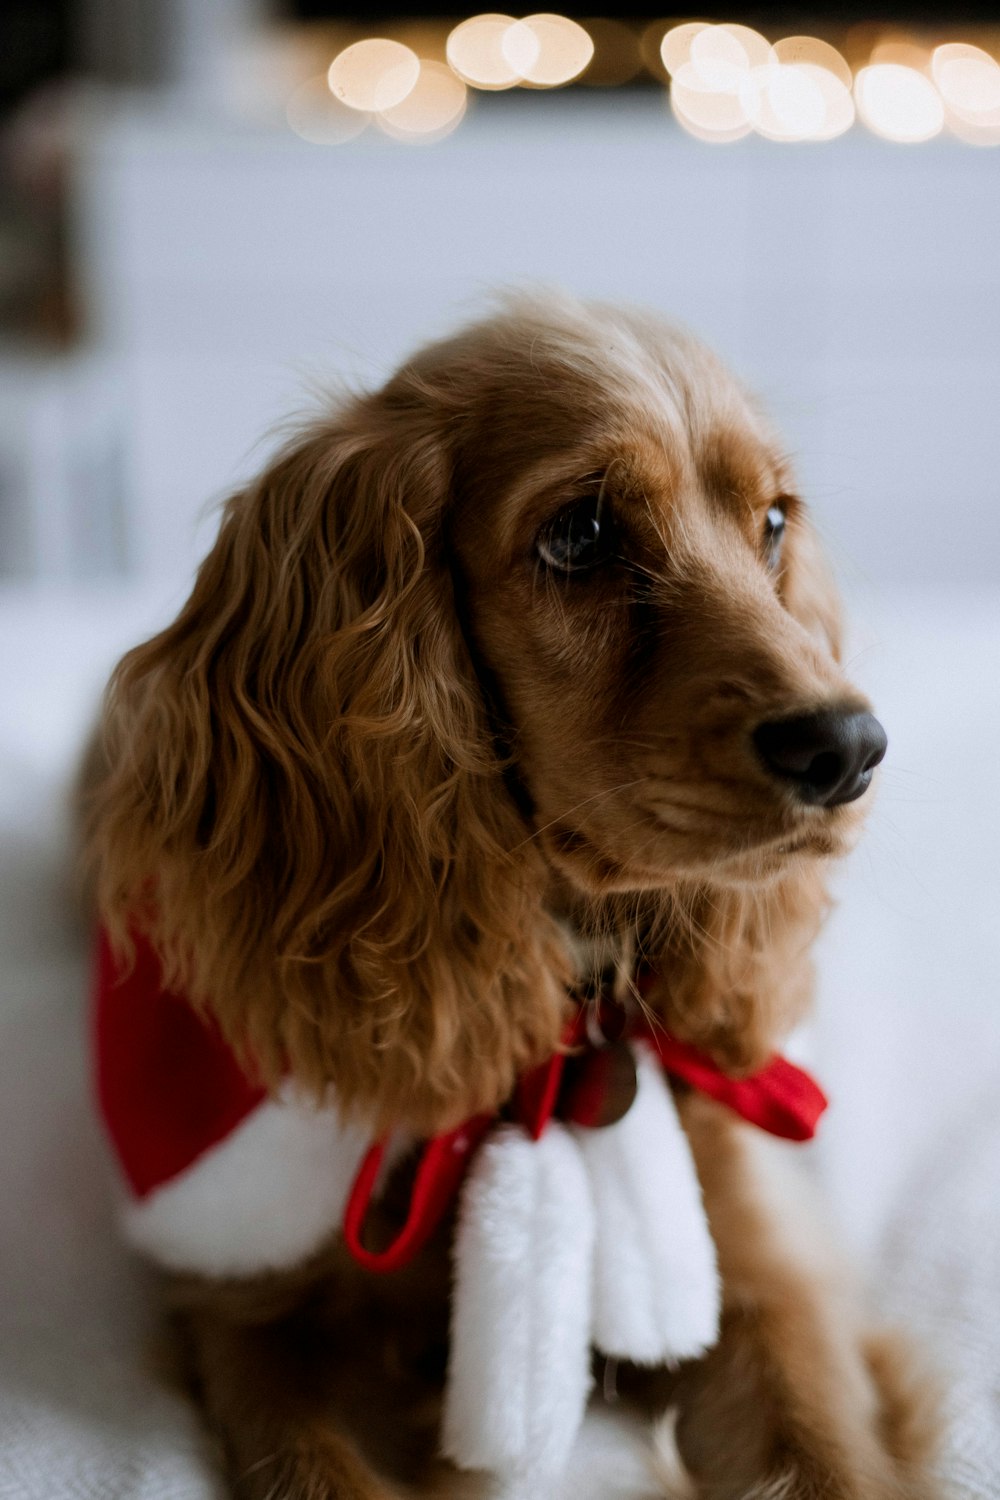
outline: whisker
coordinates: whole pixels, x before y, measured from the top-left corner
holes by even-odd
[[[585,806],[604,799],[643,783],[646,779],[643,776],[597,792],[566,809],[538,828],[508,852],[515,853],[531,842],[541,834],[567,817],[571,816]]]

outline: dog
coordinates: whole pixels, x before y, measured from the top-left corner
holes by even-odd
[[[424,1222],[415,1254],[379,1276],[377,1252],[408,1234],[425,1141],[475,1146],[466,1123],[499,1119],[523,1171],[587,1132],[557,1123],[525,1154],[510,1105],[525,1078],[576,1056],[572,1017],[602,1018],[609,1007],[696,1058],[695,1074],[655,1069],[659,1119],[676,1112],[721,1291],[710,1332],[674,1358],[592,1356],[597,1376],[658,1426],[661,1493],[727,1500],[885,1500],[933,1495],[934,1393],[897,1333],[872,1326],[764,1141],[721,1094],[771,1077],[776,1049],[809,1011],[812,942],[826,910],[825,867],[852,847],[886,735],[841,668],[839,605],[787,461],[763,416],[722,364],[693,338],[652,316],[551,295],[516,295],[485,320],[416,354],[382,387],[312,420],[225,510],[218,536],[176,621],[123,659],[110,684],[87,799],[87,843],[102,923],[111,1059],[99,1058],[99,1091],[133,1188],[131,1235],[161,1266],[194,1381],[240,1496],[381,1500],[400,1495],[489,1494],[497,1478],[447,1461],[439,1436],[449,1332],[456,1193]],[[197,1076],[135,1018],[154,1014],[135,987],[195,1027],[216,1060]],[[625,1070],[625,1102],[588,1139],[635,1119],[636,1043],[604,1050]],[[222,1182],[232,1127],[269,1138],[267,1169],[238,1154]],[[373,1162],[353,1256],[340,1217]],[[518,1500],[545,1496],[550,1477],[527,1467],[505,1481]],[[148,1112],[180,1090],[186,1146]],[[502,1304],[486,1331],[502,1361],[508,1328]],[[547,1181],[557,1197],[577,1170],[571,1152]],[[575,1237],[557,1224],[556,1260],[574,1255]],[[229,1229],[215,1222],[230,1191],[238,1203]],[[371,1141],[404,1142],[374,1162]],[[584,1401],[591,1373],[566,1378]],[[551,1424],[539,1397],[537,1445]]]

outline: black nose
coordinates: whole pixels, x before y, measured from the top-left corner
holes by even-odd
[[[887,746],[887,737],[879,721],[871,713],[828,710],[809,715],[762,723],[753,733],[754,744],[767,769],[794,786],[797,796],[805,803],[830,807],[849,802],[861,796],[869,785],[873,770],[883,759]]]

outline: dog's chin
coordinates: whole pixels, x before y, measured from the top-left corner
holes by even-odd
[[[707,840],[694,852],[665,841],[666,848],[648,841],[640,857],[611,850],[605,842],[579,829],[555,822],[538,836],[549,862],[559,875],[584,895],[595,896],[670,889],[695,882],[730,888],[764,887],[776,883],[806,863],[837,859],[848,853],[856,841],[862,818],[835,814],[821,822],[791,831],[762,830],[759,837],[734,848],[731,844],[712,849]]]
[[[727,859],[718,861],[704,874],[715,885],[732,888],[765,887],[781,880],[805,863],[836,858],[847,851],[839,839],[820,834],[786,838],[782,842],[740,852]]]

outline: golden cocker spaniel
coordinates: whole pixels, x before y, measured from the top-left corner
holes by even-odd
[[[511,298],[495,316],[419,353],[383,386],[310,423],[225,510],[219,535],[176,622],[125,657],[113,676],[88,796],[88,843],[110,947],[126,976],[141,944],[160,966],[160,986],[183,999],[263,1100],[336,1097],[339,1118],[368,1138],[439,1138],[468,1120],[509,1116],[521,1079],[567,1048],[567,1019],[602,994],[692,1050],[723,1080],[756,1079],[810,1005],[810,945],[824,913],[824,864],[851,847],[885,734],[839,665],[838,606],[789,467],[763,417],[722,365],[692,338],[650,316],[550,296]],[[932,1496],[933,1400],[895,1335],[873,1328],[770,1157],[776,1148],[710,1092],[673,1077],[669,1091],[695,1164],[722,1287],[717,1339],[704,1354],[653,1364],[593,1355],[596,1373],[659,1425],[660,1492],[716,1500],[896,1500]],[[167,1253],[168,1285],[206,1413],[226,1446],[236,1495],[324,1500],[490,1492],[489,1476],[463,1473],[440,1456],[438,1428],[448,1346],[451,1204],[406,1267],[380,1277],[348,1253],[338,1226],[304,1235],[293,1264],[242,1265],[237,1244],[224,1244],[207,1268]],[[416,1153],[400,1148],[373,1195],[367,1243],[389,1243],[407,1213]],[[296,1243],[298,1208],[253,1209],[268,1232]],[[546,1480],[521,1472],[522,1500],[544,1500]],[[210,1220],[219,1200],[203,1192],[196,1214]]]

